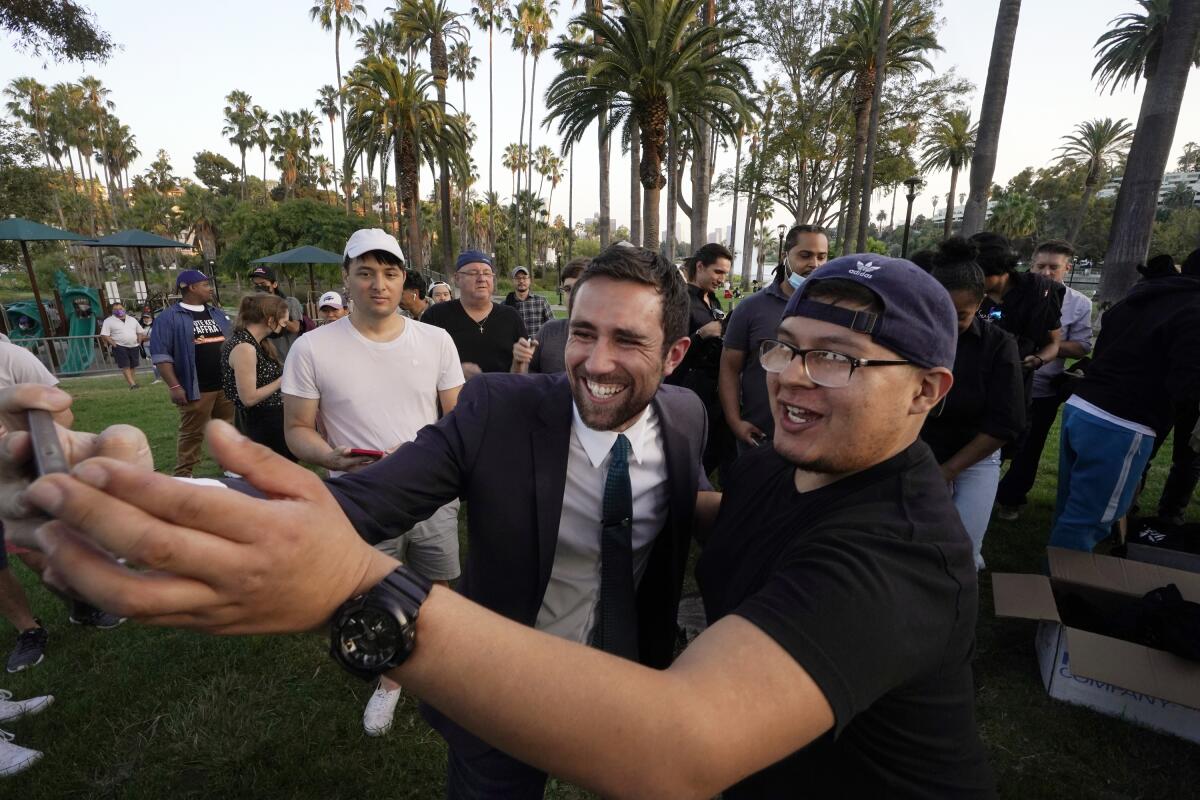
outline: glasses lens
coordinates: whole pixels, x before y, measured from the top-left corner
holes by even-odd
[[[765,371],[775,373],[782,372],[792,360],[794,355],[791,349],[778,342],[767,340],[760,345],[760,364]]]
[[[824,387],[837,388],[846,386],[849,382],[852,371],[852,363],[848,356],[838,353],[821,350],[808,351],[805,357],[805,365],[810,379],[815,383]]]

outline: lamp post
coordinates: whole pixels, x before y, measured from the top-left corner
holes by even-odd
[[[784,239],[787,229],[786,225],[781,224],[777,226],[778,238],[778,250],[777,263],[783,263],[783,251]]]
[[[924,184],[920,177],[914,176],[905,180],[904,183],[909,190],[906,196],[907,205],[905,228],[902,247],[902,257],[907,258],[909,246],[909,241],[911,226],[913,204],[919,189]]]

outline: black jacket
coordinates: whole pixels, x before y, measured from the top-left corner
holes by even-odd
[[[1076,393],[1079,397],[1116,416],[1148,426],[1163,437],[1172,423],[1172,400],[1197,396],[1200,391],[1200,278],[1180,275],[1139,282],[1126,297],[1103,315],[1091,365]]]

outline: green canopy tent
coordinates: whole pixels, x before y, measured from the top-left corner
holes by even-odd
[[[148,300],[149,296],[149,287],[144,262],[143,249],[193,249],[193,245],[177,241],[144,231],[135,229],[121,231],[84,243],[84,246],[100,247],[125,248],[131,249],[135,252]],[[135,289],[134,301],[137,301]]]
[[[313,246],[302,246],[287,251],[253,260],[251,264],[307,264],[309,280],[309,305],[314,302],[313,297],[315,293],[315,279],[313,269],[313,264],[343,263],[344,257],[340,254]]]
[[[91,240],[85,236],[16,217],[12,216],[0,222],[0,240],[17,241],[19,244],[38,310],[43,331],[47,337],[53,336],[53,332],[40,293],[27,246],[28,241],[69,241],[84,244],[90,244]],[[58,369],[58,358],[54,348],[51,344],[49,352],[54,367]]]

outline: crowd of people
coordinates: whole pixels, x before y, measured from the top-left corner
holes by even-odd
[[[557,320],[524,266],[510,271],[515,290],[496,303],[496,264],[486,252],[464,251],[455,262],[455,291],[412,272],[396,239],[380,229],[357,230],[344,245],[343,289],[320,296],[315,324],[263,266],[232,321],[213,303],[209,277],[194,270],[178,275],[179,299],[146,331],[117,307],[104,327],[133,389],[137,348],[145,341],[180,415],[174,476],[191,478],[205,437],[226,478],[179,481],[151,474],[141,433],[126,427],[96,437],[71,432],[71,400],[25,349],[0,345],[0,418],[11,431],[0,451],[0,517],[22,559],[97,605],[76,609],[99,628],[136,620],[237,634],[329,629],[336,660],[374,685],[362,717],[366,734],[389,731],[403,684],[422,700],[422,715],[448,741],[447,797],[541,797],[550,773],[605,794],[777,797],[802,784],[818,794],[992,797],[995,785],[975,726],[972,670],[978,583],[989,525],[1020,515],[1059,409],[1064,408],[1052,545],[1092,551],[1130,510],[1152,451],[1176,427],[1174,468],[1159,513],[1181,517],[1200,474],[1200,458],[1186,446],[1200,405],[1200,255],[1151,273],[1106,314],[1093,351],[1091,301],[1064,284],[1075,253],[1065,241],[1039,243],[1024,271],[1009,240],[993,233],[950,239],[907,260],[867,253],[831,259],[825,230],[800,224],[787,233],[775,278],[727,311],[720,301],[734,258],[720,243],[704,244],[678,269],[657,254],[622,242],[565,266],[559,279],[569,316]],[[75,470],[31,482],[20,412],[35,407],[55,413]],[[710,627],[678,654],[676,618],[693,540],[703,548],[695,570]],[[45,630],[15,601],[21,585],[0,567],[0,611],[22,634],[45,647]],[[28,767],[37,753],[0,740],[0,775]],[[45,708],[51,697],[17,703],[0,696],[0,722]],[[134,541],[111,522],[136,515],[151,521]],[[468,548],[459,554],[460,504],[465,505]],[[180,514],[202,502],[203,520]]]

